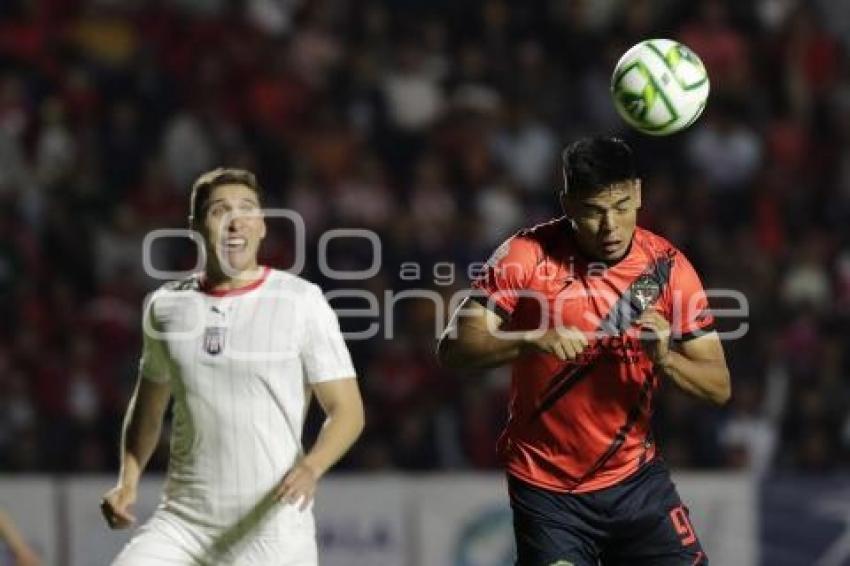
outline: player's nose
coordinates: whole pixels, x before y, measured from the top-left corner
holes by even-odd
[[[246,215],[238,212],[234,212],[232,216],[231,216],[227,225],[228,232],[237,232],[241,231],[248,219]]]

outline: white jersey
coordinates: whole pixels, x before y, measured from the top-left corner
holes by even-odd
[[[171,381],[174,399],[170,460],[161,508],[196,524],[216,528],[227,528],[251,516],[272,515],[275,521],[260,521],[272,529],[313,528],[312,512],[299,512],[294,505],[271,504],[269,497],[302,451],[301,432],[310,397],[308,384],[353,377],[355,373],[335,315],[317,286],[285,272],[265,268],[260,281],[247,287],[226,293],[203,292],[197,277],[165,285],[151,296],[146,311],[145,339],[140,374],[150,380]]]

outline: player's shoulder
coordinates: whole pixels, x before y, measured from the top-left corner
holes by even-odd
[[[201,287],[201,273],[195,273],[182,278],[165,282],[148,294],[147,301],[151,301],[167,297],[184,296],[187,294],[200,291]]]
[[[510,244],[513,252],[522,251],[540,257],[550,253],[566,240],[565,236],[569,233],[569,220],[565,217],[560,217],[518,230],[505,244]]]
[[[520,230],[516,233],[515,237],[522,238],[544,244],[554,240],[562,240],[567,232],[568,234],[569,221],[564,215]]]
[[[680,257],[685,257],[683,252],[675,245],[666,238],[651,231],[645,228],[637,227],[635,231],[634,241],[643,248],[649,250],[652,254],[656,256],[673,258]]]
[[[199,272],[182,278],[165,282],[155,289],[147,294],[144,301],[144,310],[156,320],[168,318],[169,313],[174,313],[184,308],[189,304],[193,304],[197,293],[201,287],[201,276]]]
[[[679,272],[695,273],[695,269],[686,255],[683,251],[664,237],[644,228],[638,227],[635,232],[635,242],[637,243],[657,260],[666,260],[674,271]]]
[[[271,290],[293,295],[298,298],[311,299],[315,299],[319,296],[323,296],[323,291],[318,285],[298,275],[293,274],[286,271],[275,269],[270,269],[266,285]]]

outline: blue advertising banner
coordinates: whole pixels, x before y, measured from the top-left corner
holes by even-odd
[[[850,566],[850,476],[843,475],[835,477],[788,477],[765,480],[761,487],[760,506],[761,510],[760,533],[762,566]]]

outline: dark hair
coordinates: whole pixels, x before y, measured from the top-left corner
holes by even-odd
[[[243,185],[252,190],[257,196],[258,200],[262,198],[262,190],[254,174],[248,170],[237,168],[228,168],[220,167],[201,174],[193,184],[190,199],[190,223],[200,222],[205,213],[205,209],[211,194],[216,187],[233,184]]]
[[[577,140],[566,147],[562,154],[564,184],[563,195],[586,195],[615,183],[636,178],[637,175],[632,151],[624,141],[615,137],[591,137]]]

